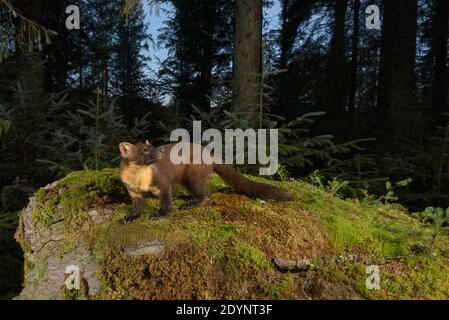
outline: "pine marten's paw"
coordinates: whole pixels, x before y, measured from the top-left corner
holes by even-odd
[[[196,208],[201,207],[204,202],[208,200],[207,198],[203,198],[201,199],[194,199],[181,205],[179,208],[182,210],[184,210]]]
[[[158,220],[162,218],[168,217],[169,215],[169,213],[166,213],[158,211],[153,213],[150,219],[153,220]]]
[[[140,216],[136,214],[130,214],[124,217],[124,218],[120,220],[120,224],[129,224],[137,220]]]

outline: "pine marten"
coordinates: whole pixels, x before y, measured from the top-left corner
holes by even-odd
[[[161,217],[170,213],[172,206],[172,186],[176,183],[182,183],[194,198],[182,207],[186,209],[200,206],[207,198],[207,180],[210,174],[214,171],[237,192],[253,198],[271,199],[283,201],[293,200],[293,196],[271,185],[252,181],[242,176],[229,165],[212,163],[207,165],[202,159],[200,164],[172,164],[170,157],[170,151],[176,144],[169,144],[154,148],[147,140],[146,143],[133,144],[124,142],[119,145],[121,155],[120,174],[121,180],[126,187],[131,197],[133,206],[132,212],[123,219],[123,223],[129,223],[139,218],[144,205],[145,195],[151,193],[160,199],[160,210],[153,214],[153,218]],[[193,150],[193,145],[189,144],[191,151]]]

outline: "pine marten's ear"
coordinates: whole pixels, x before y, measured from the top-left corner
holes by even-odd
[[[121,153],[122,158],[126,158],[125,159],[129,157],[131,152],[131,147],[132,149],[133,145],[127,142],[123,142],[119,144],[119,148]]]
[[[151,146],[151,144],[147,139],[145,142],[146,145]]]

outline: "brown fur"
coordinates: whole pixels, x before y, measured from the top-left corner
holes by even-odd
[[[139,217],[143,207],[145,197],[149,192],[160,198],[160,210],[154,215],[158,217],[170,213],[172,205],[172,186],[177,183],[184,185],[193,196],[192,200],[183,207],[190,208],[200,206],[207,198],[207,180],[210,174],[214,171],[222,177],[224,181],[233,187],[235,191],[253,198],[273,199],[283,201],[293,200],[293,196],[271,185],[252,181],[244,177],[231,167],[223,164],[208,164],[204,163],[196,164],[173,164],[170,159],[170,152],[175,144],[164,145],[158,148],[153,147],[148,143],[134,145],[127,143],[121,143],[120,148],[122,159],[120,167],[120,178],[128,190],[133,202],[133,212],[125,218],[125,222],[130,222]],[[193,145],[190,145],[191,151],[191,160],[193,160]]]

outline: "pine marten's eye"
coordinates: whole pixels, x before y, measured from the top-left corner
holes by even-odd
[[[144,154],[149,155],[151,151],[149,148],[145,148],[144,150]]]

